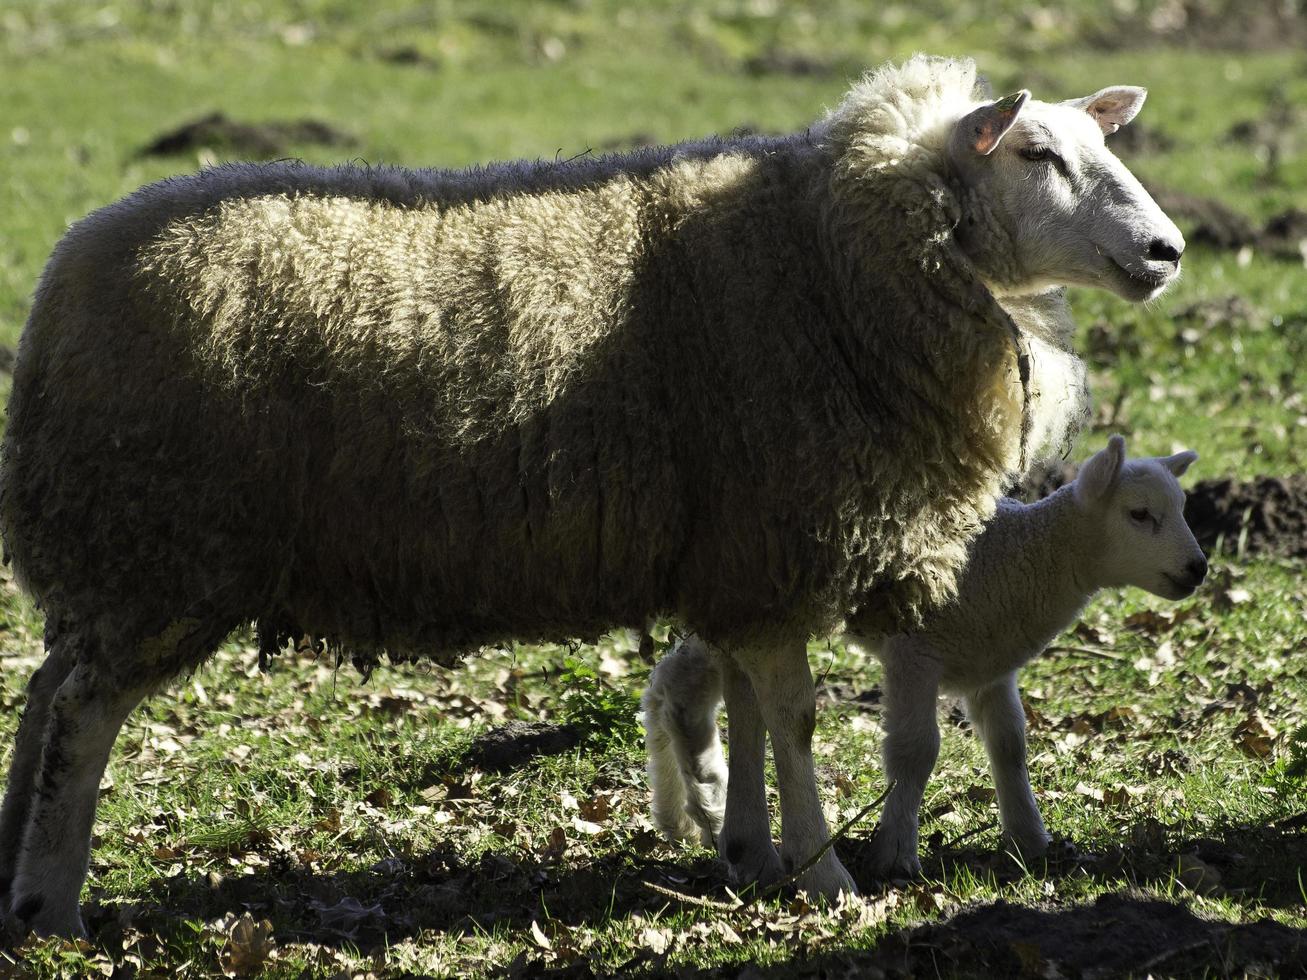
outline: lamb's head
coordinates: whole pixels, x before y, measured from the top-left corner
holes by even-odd
[[[1033,100],[1027,90],[975,106],[955,123],[948,141],[948,159],[964,190],[964,215],[957,235],[997,294],[1018,294],[1039,291],[1055,285],[1081,285],[1106,289],[1137,302],[1155,297],[1177,277],[1185,244],[1180,232],[1125,165],[1106,146],[1103,138],[1135,118],[1147,94],[1143,88],[1116,86],[1086,97],[1056,104]]]
[[[1207,575],[1207,561],[1184,517],[1185,494],[1177,480],[1197,458],[1197,453],[1186,451],[1165,457],[1126,459],[1124,439],[1112,435],[1107,447],[1090,458],[1081,468],[1071,489],[1088,529],[1083,544],[1085,548],[1083,572],[1095,587],[1136,586],[1165,598],[1178,599],[1191,595]]]

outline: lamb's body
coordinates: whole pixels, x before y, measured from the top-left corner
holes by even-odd
[[[1038,502],[1028,505],[1007,498],[999,502],[993,517],[972,545],[968,564],[958,583],[957,597],[932,612],[919,631],[891,638],[883,644],[881,656],[889,659],[905,643],[927,648],[940,665],[940,687],[955,694],[968,694],[1025,665],[1075,620],[1097,590],[1086,582],[1077,564],[1083,554],[1085,526],[1078,518],[1069,486]]]

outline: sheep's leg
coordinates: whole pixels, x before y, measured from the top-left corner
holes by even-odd
[[[1025,858],[1042,856],[1051,842],[1030,785],[1026,761],[1025,717],[1014,672],[968,696],[966,702],[967,712],[985,746],[996,790],[1002,828],[1010,844]]]
[[[721,675],[714,657],[698,636],[690,636],[663,658],[654,670],[644,701],[649,776],[653,795],[652,808],[657,826],[669,839],[700,840],[705,846],[714,847],[722,826],[727,786],[727,771],[715,715],[722,699]]]
[[[752,683],[770,739],[777,771],[782,817],[782,857],[785,868],[791,871],[806,863],[827,843],[828,833],[817,789],[811,747],[815,721],[815,692],[804,643],[797,642],[746,656],[742,664]],[[831,848],[797,880],[797,887],[813,895],[834,899],[840,892],[857,893],[852,879]],[[732,771],[731,790],[735,789]]]
[[[79,912],[79,896],[87,872],[91,832],[100,782],[114,741],[125,718],[148,690],[144,687],[125,692],[85,660],[72,669],[54,694],[49,709],[40,763],[13,879],[11,911],[37,933],[69,936],[86,935]]]
[[[919,811],[926,786],[938,755],[940,737],[936,717],[936,701],[941,670],[937,660],[911,641],[890,640],[882,653],[885,708],[885,735],[882,751],[886,780],[893,782],[872,847],[872,866],[879,878],[917,877],[922,872],[918,851]]]
[[[724,820],[718,840],[719,853],[727,863],[731,880],[737,887],[754,884],[764,887],[782,877],[782,862],[772,839],[766,791],[765,757],[767,733],[752,684],[748,676],[730,658],[722,658],[720,665],[728,724],[729,746],[729,773]]]
[[[3,803],[0,807],[0,909],[7,907],[23,834],[31,807],[50,709],[56,691],[73,668],[74,648],[70,643],[53,639],[47,634],[47,657],[28,682],[26,703],[15,741]]]

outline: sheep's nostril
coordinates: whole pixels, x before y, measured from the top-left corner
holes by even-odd
[[[1198,582],[1203,581],[1208,571],[1208,564],[1206,558],[1199,558],[1192,561],[1188,564],[1187,569],[1192,579]]]
[[[1149,259],[1157,261],[1174,262],[1179,262],[1183,251],[1183,243],[1179,247],[1160,238],[1152,241],[1149,246],[1148,253]]]

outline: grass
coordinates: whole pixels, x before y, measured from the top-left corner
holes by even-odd
[[[1091,857],[1023,869],[1000,854],[982,752],[967,729],[950,723],[923,813],[926,880],[827,911],[784,900],[733,911],[710,854],[661,844],[648,822],[639,733],[630,710],[649,668],[621,635],[593,647],[490,650],[459,671],[386,668],[367,682],[306,655],[288,655],[260,675],[249,638],[236,637],[210,665],[134,715],[121,738],[104,785],[90,878],[92,945],[28,941],[0,971],[52,977],[99,970],[149,976],[489,975],[506,972],[715,970],[750,962],[786,974],[878,955],[904,927],[960,928],[958,913],[1000,899],[1032,913],[1076,916],[1102,895],[1179,902],[1205,920],[1306,927],[1300,785],[1285,775],[1285,734],[1303,723],[1307,631],[1302,564],[1263,559],[1224,564],[1211,587],[1176,608],[1137,593],[1101,597],[1081,625],[1027,672],[1032,776],[1051,829]],[[1146,180],[1221,200],[1260,223],[1307,194],[1304,115],[1274,108],[1307,104],[1307,73],[1299,51],[1190,48],[1150,25],[1167,4],[1085,3],[1068,12],[994,0],[965,6],[747,2],[618,4],[614,2],[353,4],[338,0],[187,5],[155,0],[13,0],[0,15],[6,91],[0,132],[0,344],[15,345],[42,262],[68,222],[150,180],[195,167],[211,154],[145,159],[137,151],[162,131],[214,109],[246,122],[317,117],[356,139],[352,150],[288,144],[285,153],[323,162],[345,155],[422,165],[581,152],[747,126],[779,131],[812,121],[862,67],[919,49],[975,55],[997,87],[1067,97],[1120,81],[1151,88],[1141,123],[1170,142],[1127,159]],[[1087,456],[1110,430],[1128,433],[1133,453],[1199,449],[1198,477],[1307,470],[1307,408],[1301,388],[1307,329],[1307,277],[1300,261],[1192,247],[1180,286],[1148,308],[1085,292],[1074,297],[1100,406],[1095,429],[1075,450]],[[845,818],[881,792],[875,704],[831,698],[819,715],[817,753],[832,818]],[[508,720],[574,720],[587,734],[585,746],[501,774],[470,769],[460,761],[477,731]],[[7,580],[0,603],[0,739],[13,735],[26,678],[40,660],[40,619]],[[832,692],[872,691],[877,671],[835,642],[813,645],[813,666]],[[1226,137],[1233,126],[1280,112],[1277,145]],[[1197,953],[1160,971],[1230,972],[1229,961]],[[857,877],[871,827],[861,825],[840,848]],[[646,883],[718,904],[678,902]],[[941,954],[941,972],[970,963]],[[1234,314],[1204,315],[1238,297]]]

